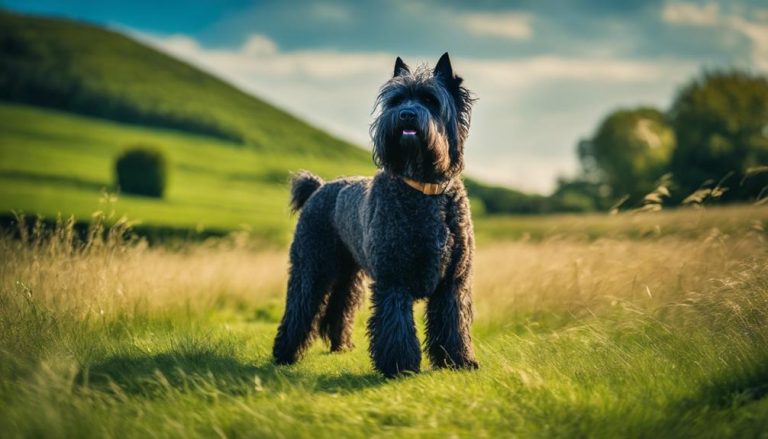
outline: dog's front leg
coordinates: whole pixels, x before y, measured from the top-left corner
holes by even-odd
[[[373,289],[373,298],[372,315],[368,323],[368,332],[370,339],[370,346],[369,350],[376,369],[387,377],[393,377],[404,373],[418,372],[420,368],[421,352],[413,317],[413,297],[405,288],[384,288],[374,284]]]
[[[473,349],[470,332],[472,317],[471,297],[468,283],[465,278],[447,279],[430,298],[427,305],[426,320],[427,337],[426,346],[433,367],[440,368],[446,367],[455,368],[474,369],[478,368]]]

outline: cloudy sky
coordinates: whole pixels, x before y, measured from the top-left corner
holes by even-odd
[[[618,108],[651,105],[666,109],[679,86],[703,69],[730,66],[768,72],[768,3],[763,0],[721,1],[604,1],[600,0],[486,1],[330,1],[288,0],[271,2],[238,0],[162,1],[78,0],[0,0],[0,5],[16,10],[76,18],[108,25],[214,73],[332,133],[369,148],[368,125],[377,88],[391,73],[395,56],[402,56],[408,64],[433,63],[444,52],[449,51],[455,68],[478,98],[467,150],[468,173],[481,179],[543,194],[554,189],[556,176],[576,173],[578,163],[573,150],[578,139],[590,135],[605,113]]]

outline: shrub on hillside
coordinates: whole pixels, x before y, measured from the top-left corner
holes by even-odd
[[[125,193],[161,198],[165,190],[167,169],[165,157],[157,150],[149,147],[138,146],[127,149],[117,159],[115,167],[116,181],[120,190]]]

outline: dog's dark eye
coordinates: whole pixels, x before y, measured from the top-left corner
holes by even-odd
[[[402,96],[395,96],[388,100],[387,104],[391,107],[399,105],[403,100]]]
[[[428,95],[426,95],[422,97],[423,102],[427,105],[433,107],[434,107],[438,104],[437,100],[434,96]]]

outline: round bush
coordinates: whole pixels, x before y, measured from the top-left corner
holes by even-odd
[[[131,148],[123,152],[117,159],[115,168],[118,187],[122,192],[145,196],[161,198],[165,190],[167,168],[166,161],[163,155],[155,149],[141,146]]]

